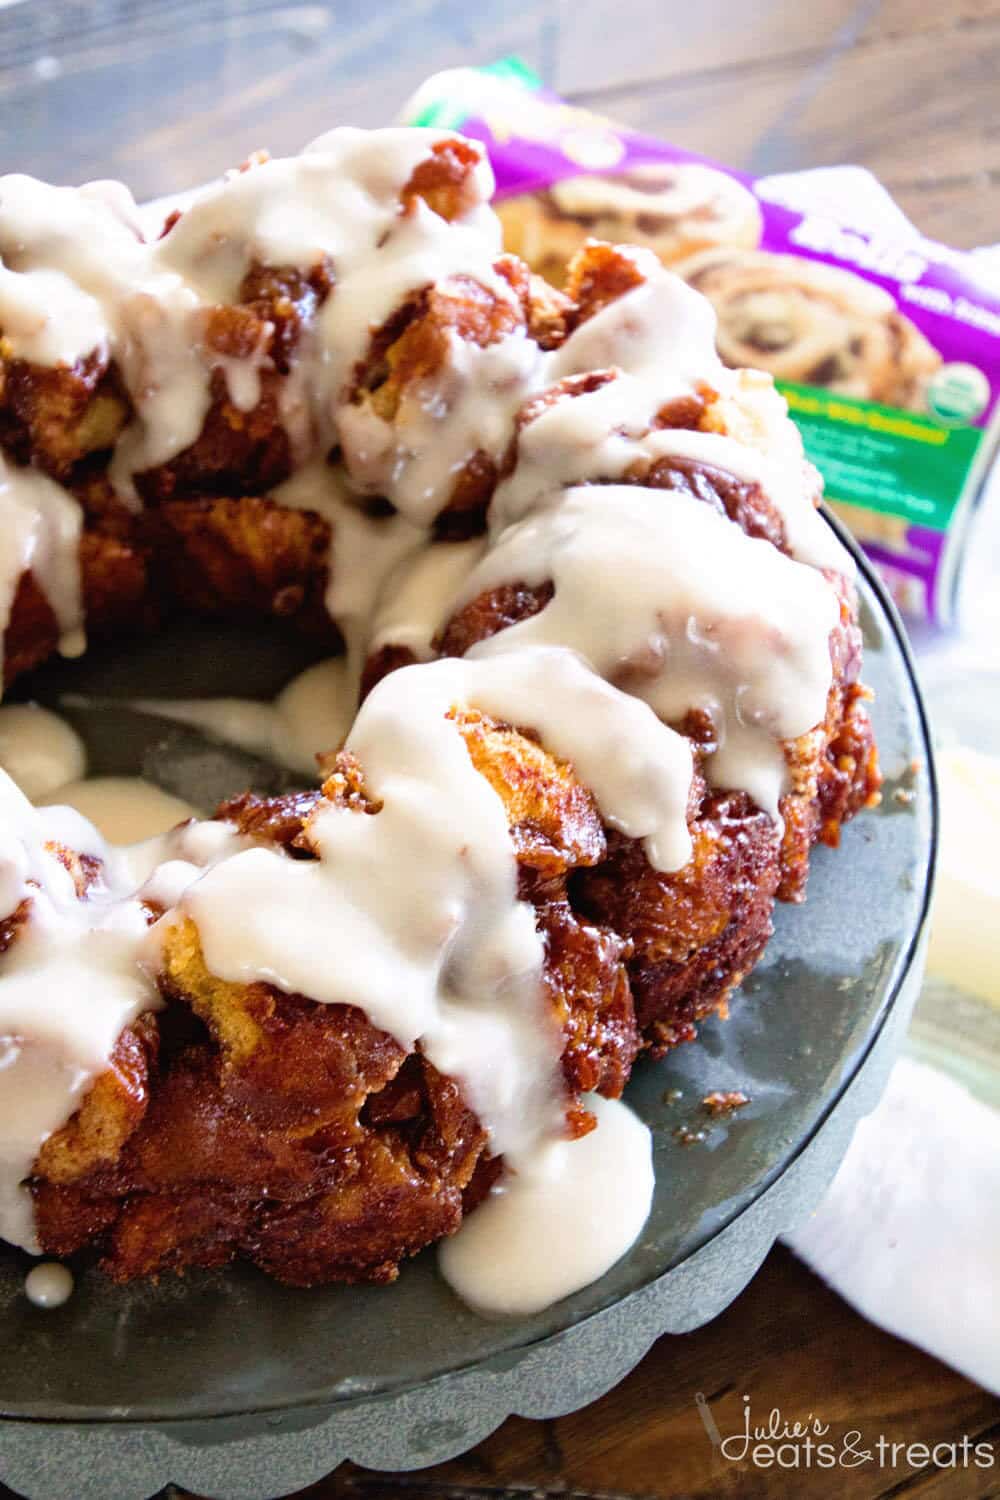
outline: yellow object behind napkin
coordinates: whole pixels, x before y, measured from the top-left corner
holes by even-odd
[[[941,816],[938,871],[928,954],[928,973],[964,992],[1000,1005],[1000,758],[956,745],[939,750],[936,759],[939,782]]]

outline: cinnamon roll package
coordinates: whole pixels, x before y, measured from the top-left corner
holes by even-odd
[[[725,364],[769,370],[787,400],[809,456],[823,472],[827,499],[866,547],[909,619],[945,627],[954,617],[961,563],[971,519],[997,446],[1000,415],[1000,285],[989,283],[974,256],[921,238],[867,173],[851,168],[850,214],[830,208],[844,199],[815,189],[823,173],[754,179],[565,103],[514,58],[485,67],[450,70],[430,77],[404,109],[404,123],[455,128],[484,142],[491,158],[506,245],[557,286],[574,251],[589,237],[646,246],[711,300],[718,315],[718,350]]]

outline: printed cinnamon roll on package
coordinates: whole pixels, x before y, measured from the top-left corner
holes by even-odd
[[[863,543],[906,616],[944,627],[954,616],[963,549],[1000,433],[1000,288],[988,285],[972,256],[907,232],[852,225],[788,190],[793,178],[754,179],[565,103],[515,58],[487,66],[446,71],[429,78],[402,112],[404,123],[457,129],[486,144],[496,179],[495,205],[502,221],[506,246],[558,287],[570,257],[589,237],[644,246],[708,297],[717,309],[719,354],[726,364],[768,370],[784,394],[809,456],[824,475],[826,498]]]

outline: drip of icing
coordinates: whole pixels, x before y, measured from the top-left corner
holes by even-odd
[[[9,463],[0,453],[0,534],[4,538],[0,555],[0,687],[3,679],[3,641],[21,577],[29,571],[54,613],[60,633],[59,649],[66,655],[77,655],[83,649],[79,546],[83,513],[74,497],[42,472]]]
[[[253,839],[236,833],[230,824],[211,819],[201,821],[195,820],[172,827],[165,833],[128,846],[110,846],[98,838],[104,860],[110,873],[109,882],[113,887],[128,894],[139,893],[150,903],[168,909],[176,905],[187,886],[206,870],[253,845]]]
[[[61,785],[38,800],[43,805],[56,804],[73,808],[89,821],[109,843],[126,845],[140,842],[166,832],[195,815],[195,808],[140,777],[106,776],[74,781]]]
[[[339,430],[355,487],[366,493],[388,496],[403,513],[424,524],[431,524],[442,504],[442,476],[456,476],[470,457],[479,453],[498,465],[508,445],[517,410],[533,387],[544,360],[538,345],[521,330],[482,348],[449,332],[447,361],[435,374],[432,391],[417,388],[404,390],[392,423],[379,418],[366,404],[347,405],[340,411]]]
[[[463,1223],[457,1234],[439,1245],[439,1269],[457,1294],[474,1308],[489,1314],[529,1316],[598,1279],[629,1250],[641,1233],[650,1211],[654,1184],[650,1131],[623,1103],[589,1095],[585,1104],[597,1116],[598,1128],[578,1141],[550,1140],[527,1163],[505,1175],[486,1200]]]
[[[147,911],[138,898],[143,881],[154,871],[182,867],[188,881],[198,876],[202,864],[244,845],[226,828],[222,840],[183,828],[128,855],[111,853],[93,826],[67,806],[35,810],[6,774],[0,771],[0,922],[17,914],[13,938],[1,957],[0,1003],[0,1237],[33,1251],[38,1249],[30,1195],[24,1183],[44,1141],[71,1116],[96,1076],[106,1068],[122,1029],[144,1011],[162,1003],[146,961],[149,936]],[[80,852],[102,862],[101,873],[81,898],[54,845]],[[175,895],[184,887],[174,874]]]
[[[651,426],[659,409],[672,398],[692,395],[706,379],[719,387],[731,379],[719,361],[714,348],[715,316],[711,304],[676,277],[664,271],[650,253],[635,250],[633,256],[646,280],[604,307],[576,328],[562,346],[546,357],[540,389],[572,376],[597,371],[616,373],[597,389],[552,403],[520,430],[516,469],[496,490],[491,510],[493,530],[522,518],[546,495],[574,482],[619,477],[638,455],[637,441]]]
[[[231,983],[263,980],[323,1003],[353,1004],[408,1049],[418,1042],[435,1067],[456,1078],[490,1133],[493,1149],[523,1165],[537,1145],[560,1134],[559,1037],[541,1003],[543,947],[531,907],[517,899],[516,870],[503,803],[476,769],[449,712],[455,705],[477,707],[511,723],[533,726],[557,755],[572,757],[609,823],[645,840],[659,868],[678,869],[690,855],[686,809],[692,774],[691,750],[642,704],[605,685],[567,651],[525,651],[499,662],[450,660],[400,670],[382,681],[363,705],[346,744],[365,768],[367,787],[381,808],[374,816],[331,804],[317,813],[310,829],[318,860],[294,862],[275,850],[253,849],[219,865],[187,890],[181,906],[197,924],[208,968]]]
[[[464,542],[430,542],[413,555],[409,555],[386,578],[372,622],[367,645],[370,652],[389,645],[406,647],[421,661],[432,658],[432,641],[449,619],[451,601],[460,591],[468,576],[483,557],[487,544],[484,538],[477,538]]]
[[[327,521],[331,534],[327,610],[337,622],[347,642],[347,660],[339,687],[341,701],[352,716],[357,703],[361,672],[368,653],[383,645],[407,646],[420,661],[431,657],[431,642],[448,618],[448,602],[488,545],[483,537],[464,542],[442,542],[401,514],[383,517],[368,515],[353,500],[340,466],[313,462],[273,492],[279,504],[316,513]],[[297,752],[291,756],[283,733],[271,742],[294,770],[307,764]],[[311,736],[299,745],[309,756],[336,743],[328,736]],[[279,707],[283,715],[297,714],[295,684],[286,689]],[[215,732],[247,746],[250,740],[236,740],[233,722],[223,732],[216,723]],[[350,719],[333,721],[347,731]]]
[[[379,517],[368,515],[353,501],[342,468],[324,463],[314,463],[305,467],[273,492],[274,499],[285,507],[317,513],[329,524],[331,537],[329,577],[325,603],[331,618],[336,620],[347,642],[350,669],[356,680],[360,678],[372,615],[384,581],[401,560],[427,546],[428,532],[399,514]]]
[[[720,744],[707,763],[708,775],[717,786],[745,790],[776,818],[787,772],[780,740],[797,738],[823,720],[833,672],[828,639],[840,613],[834,592],[822,574],[785,556],[767,542],[753,538],[694,497],[631,486],[581,486],[563,493],[554,506],[502,533],[466,582],[458,606],[503,583],[554,584],[554,597],[541,611],[473,647],[470,658],[493,658],[534,646],[558,644],[578,652],[596,672],[644,698],[668,722],[681,722],[688,710],[701,709],[711,716]]]
[[[78,734],[59,716],[34,704],[0,707],[0,765],[30,800],[37,801],[66,783],[80,779],[86,771],[86,749]]]
[[[725,371],[715,351],[716,316],[710,302],[673,274],[664,270],[652,252],[634,249],[626,250],[644,280],[585,320],[550,357],[547,372],[549,382],[597,370],[618,369],[644,382],[655,381],[655,388],[646,395],[660,405],[674,395],[689,393],[697,383],[708,382],[718,387],[725,381]],[[646,423],[654,415],[655,407],[645,413]],[[669,344],[664,347],[664,332],[669,332]]]
[[[27,1299],[36,1307],[47,1310],[60,1307],[68,1301],[74,1291],[74,1278],[69,1268],[56,1262],[43,1262],[33,1267],[25,1277],[24,1289]]]
[[[167,460],[194,440],[201,428],[209,398],[209,370],[200,350],[199,299],[193,288],[164,262],[158,244],[143,243],[131,198],[91,189],[58,188],[18,175],[0,178],[0,259],[5,267],[2,311],[5,329],[14,328],[13,353],[42,365],[74,365],[89,356],[117,362],[138,414],[118,442],[111,469],[122,495],[132,497],[131,472]]]
[[[13,356],[46,366],[73,365],[92,353],[106,355],[116,324],[116,304],[125,289],[142,281],[143,251],[135,204],[122,184],[90,184],[77,189],[51,186],[24,175],[14,174],[0,178],[0,321]]]
[[[781,515],[790,553],[797,560],[818,569],[830,568],[846,576],[853,574],[853,561],[812,502],[809,485],[803,476],[801,464],[789,464],[783,457],[779,460],[756,448],[720,433],[677,430],[652,431],[640,443],[641,456],[648,456],[652,462],[665,458],[687,458],[725,471],[740,480],[758,483]]]

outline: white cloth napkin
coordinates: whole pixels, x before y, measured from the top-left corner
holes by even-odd
[[[880,1105],[859,1126],[832,1187],[811,1219],[785,1242],[855,1308],[878,1325],[924,1349],[998,1394],[1000,1387],[1000,1114],[938,1069],[905,1056],[896,1063]]]

